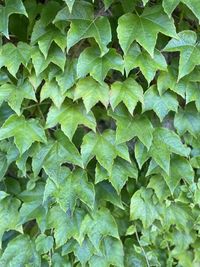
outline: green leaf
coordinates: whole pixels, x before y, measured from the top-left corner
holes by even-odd
[[[135,145],[135,157],[140,169],[142,168],[143,164],[147,161],[149,157],[147,148],[139,141],[137,141]]]
[[[190,184],[194,183],[193,182],[194,176],[194,172],[191,166],[188,161],[184,158],[179,156],[174,156],[176,157],[173,157],[170,163],[170,171],[169,175],[164,174],[164,177],[167,184],[172,194],[179,183],[181,179],[187,180],[186,181]],[[178,165],[178,169],[177,167]]]
[[[180,135],[182,135],[187,132],[191,133],[194,137],[197,137],[199,135],[200,131],[200,115],[193,106],[189,105],[184,109],[184,110],[180,108],[178,112],[175,116],[174,123],[174,125]]]
[[[142,221],[144,228],[147,228],[152,225],[155,220],[160,218],[158,206],[153,203],[153,198],[152,200],[153,194],[153,193],[151,189],[147,189],[143,188],[135,192],[131,199],[130,210],[130,216],[131,220],[136,220],[138,219]]]
[[[37,76],[41,73],[48,67],[50,63],[54,63],[57,66],[63,71],[64,71],[65,63],[65,55],[62,50],[58,47],[56,46],[52,46],[49,51],[48,55],[46,59],[45,58],[39,50],[40,49],[35,48],[31,56],[34,68]]]
[[[80,169],[77,169],[72,172],[66,167],[57,167],[56,171],[48,171],[49,178],[46,184],[44,194],[44,201],[46,201],[48,197],[54,197],[56,201],[60,206],[63,211],[66,212],[73,213],[78,199],[85,203],[88,207],[92,209],[94,205],[94,201],[95,195],[93,184],[88,182],[87,176],[86,172]]]
[[[32,49],[28,44],[21,42],[19,42],[16,47],[13,43],[8,43],[0,47],[0,67],[5,66],[12,75],[15,76],[18,71],[21,64],[25,66],[26,67],[31,57]]]
[[[163,200],[167,199],[167,197],[171,195],[170,191],[165,181],[165,179],[163,179],[163,177],[159,174],[155,175],[150,178],[150,181],[148,185],[148,188],[152,188],[155,192],[155,193],[159,200],[163,201]],[[173,180],[173,178],[170,179]]]
[[[46,142],[46,138],[44,130],[41,126],[37,120],[33,119],[26,120],[24,116],[23,115],[19,117],[17,115],[13,115],[8,118],[0,129],[0,140],[11,137],[14,137],[14,141],[16,145],[19,150],[20,154],[23,154],[35,141],[40,142]]]
[[[94,48],[95,47],[89,47],[84,50],[79,57],[77,67],[77,72],[78,78],[80,78],[84,77],[89,73],[96,80],[100,83],[104,83],[103,82],[107,75],[109,70],[112,69],[119,70],[122,74],[123,70],[123,61],[121,55],[117,53],[115,49],[111,48],[105,55],[101,57],[100,54],[99,50]]]
[[[169,175],[170,167],[170,157],[171,153],[174,153],[181,156],[188,157],[190,153],[190,149],[183,145],[179,136],[172,131],[166,128],[155,128],[153,135],[153,141],[149,153],[159,166]]]
[[[124,260],[124,254],[123,247],[121,241],[115,239],[111,237],[108,237],[103,240],[102,249],[103,253],[101,253],[98,255],[96,255],[92,256],[89,262],[89,266],[92,267],[94,266],[99,267],[106,267],[111,265],[118,267],[123,267],[124,265],[123,258]],[[112,254],[111,252],[112,250]]]
[[[171,111],[173,111],[177,112],[178,106],[178,102],[175,94],[170,92],[166,92],[160,96],[158,93],[156,86],[152,86],[145,92],[144,96],[144,99],[143,112],[149,110],[154,110],[161,122],[167,114]]]
[[[60,89],[56,81],[54,80],[50,81],[46,81],[44,85],[41,90],[40,95],[40,101],[42,102],[44,99],[51,98],[53,102],[57,108],[60,108],[65,98],[65,96],[61,94]]]
[[[155,49],[153,59],[145,50],[141,51],[140,47],[135,43],[133,43],[128,50],[124,57],[125,70],[126,70],[127,75],[129,74],[132,69],[139,67],[141,71],[148,83],[149,85],[152,80],[153,80],[155,75],[158,70],[161,70],[166,71],[167,69],[167,65],[164,57],[161,53],[161,52]]]
[[[57,248],[65,244],[69,239],[73,237],[74,238],[78,237],[80,226],[83,219],[84,214],[83,210],[78,210],[77,208],[72,216],[62,210],[59,206],[55,205],[49,210],[47,219],[49,228],[54,228],[54,234],[56,245]]]
[[[18,231],[22,231],[19,226],[18,224],[19,222],[19,214],[18,210],[21,204],[19,200],[15,198],[5,197],[5,198],[0,200],[0,246],[1,248],[2,237],[5,231],[14,230]]]
[[[97,250],[99,250],[100,244],[103,237],[110,236],[114,237],[118,239],[119,239],[119,236],[116,222],[110,213],[108,209],[104,208],[101,208],[101,209],[95,212],[92,217],[87,214],[82,221],[80,229],[79,242],[82,243],[86,235],[87,235],[91,242]]]
[[[67,52],[71,48],[81,40],[87,38],[94,38],[98,45],[101,51],[101,55],[105,54],[108,50],[107,46],[111,40],[111,30],[109,20],[104,16],[98,16],[94,17],[93,11],[93,7],[88,3],[82,3],[77,1],[77,3],[75,2],[72,12],[69,6],[60,11],[55,18],[54,23],[61,21],[67,20],[71,22],[70,24],[70,28],[67,34]]]
[[[55,133],[55,137],[56,135],[56,139],[55,141],[51,140],[52,141],[49,140],[47,144],[39,145],[35,149],[33,158],[32,162],[32,166],[35,177],[37,176],[42,168],[47,172],[54,170],[56,171],[57,168],[62,164],[67,162],[73,164],[83,167],[83,165],[81,157],[77,149],[73,143],[60,131]]]
[[[38,235],[35,241],[36,245],[36,250],[41,254],[47,253],[47,252],[51,250],[53,246],[54,240],[52,236],[46,236],[45,234],[42,234]]]
[[[116,144],[115,137],[115,132],[111,130],[106,130],[101,134],[96,134],[92,132],[90,132],[84,136],[83,141],[81,148],[81,152],[83,161],[85,166],[94,156],[95,156],[100,165],[106,169],[109,173],[112,171],[112,167],[114,162],[114,159],[118,156],[126,160],[126,161],[130,161],[128,150],[126,144],[119,144],[121,145]]]
[[[127,181],[129,177],[137,179],[138,173],[138,171],[135,164],[134,163],[130,163],[122,159],[118,158],[114,161],[113,167],[112,165],[112,170],[110,176],[109,174],[105,169],[98,164],[97,165],[95,171],[95,183],[98,183],[104,180],[109,180],[118,193],[119,195],[121,190]]]
[[[20,84],[17,86],[13,84],[9,84],[7,83],[3,84],[0,88],[0,104],[4,103],[2,102],[4,101],[8,102],[9,106],[16,112],[19,117],[21,113],[21,105],[24,99],[30,99],[36,101],[35,93],[32,85],[27,81],[26,81],[22,84]]]
[[[143,90],[141,86],[133,79],[131,78],[129,78],[122,82],[117,81],[111,85],[110,99],[110,103],[113,110],[114,110],[117,105],[121,102],[123,102],[126,106],[130,113],[132,114],[136,106],[139,101],[142,103],[143,103]]]
[[[116,139],[117,143],[122,143],[130,140],[135,137],[138,137],[141,142],[149,149],[151,145],[153,137],[152,132],[153,134],[153,127],[151,123],[147,117],[143,115],[137,115],[133,117],[128,113],[124,107],[118,107],[120,108],[116,109],[115,113],[111,112],[108,113],[116,120],[117,127],[116,134]]]
[[[73,6],[76,0],[64,0],[68,7],[70,12],[72,12]]]
[[[46,128],[50,128],[55,126],[59,123],[61,124],[61,128],[67,137],[71,140],[78,126],[79,125],[83,124],[94,131],[95,131],[96,123],[93,113],[91,111],[87,113],[84,107],[81,103],[74,103],[70,100],[68,98],[62,105],[59,110],[57,107],[53,106],[50,109],[47,116],[46,127]]]
[[[170,16],[171,14],[180,2],[181,2],[188,6],[188,7],[195,15],[198,19],[200,22],[200,4],[198,0],[173,0],[169,1],[167,0],[163,0],[163,7],[166,13]]]
[[[198,43],[197,42],[197,36],[195,32],[190,30],[186,30],[181,32],[178,34],[178,39],[171,39],[165,47],[163,51],[173,52],[178,51],[180,51],[179,69],[178,80],[179,80],[183,77],[191,72],[195,67],[195,66],[200,64],[200,47]]]
[[[27,13],[24,6],[22,1],[20,0],[6,0],[5,2],[5,6],[0,5],[0,33],[3,33],[9,40],[9,28],[8,30],[9,22],[9,17],[13,14],[21,14],[27,16]]]
[[[31,266],[40,267],[41,265],[41,260],[38,254],[35,249],[34,243],[33,242],[28,235],[20,235],[9,242],[9,243],[0,259],[0,264],[2,267],[13,266]]]
[[[168,36],[176,38],[177,36],[175,27],[172,19],[171,19],[165,14],[160,6],[155,6],[150,8],[145,8],[144,12],[140,16],[138,15],[129,13],[125,14],[119,18],[117,31],[120,45],[124,53],[127,54],[128,50],[135,39],[153,58],[158,32],[160,32]]]
[[[76,85],[74,95],[74,100],[78,100],[76,99],[82,98],[87,112],[89,112],[93,106],[97,104],[99,101],[107,108],[109,100],[109,88],[107,84],[100,84],[97,82],[91,77],[87,77],[83,79],[80,79]]]

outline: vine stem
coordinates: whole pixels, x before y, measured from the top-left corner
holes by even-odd
[[[147,267],[151,267],[150,266],[148,259],[148,258],[144,249],[140,242],[140,241],[137,230],[136,225],[135,226],[135,230],[136,228],[135,232],[136,238],[141,249],[144,255],[147,265]]]

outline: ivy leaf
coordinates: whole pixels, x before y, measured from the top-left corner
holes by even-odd
[[[190,106],[186,106],[186,107],[184,110],[180,108],[178,112],[175,116],[174,123],[174,125],[180,135],[182,135],[187,132],[191,133],[196,139],[200,132],[200,115],[193,106],[189,105]]]
[[[48,252],[52,249],[54,241],[53,237],[51,236],[46,236],[45,234],[41,234],[38,236],[37,237],[35,241],[36,245],[36,249],[40,254],[44,254]]]
[[[52,172],[52,170],[56,170],[62,164],[67,162],[73,164],[83,167],[83,165],[81,157],[77,149],[73,143],[60,131],[58,131],[55,135],[56,139],[55,141],[51,140],[49,140],[47,144],[40,145],[40,144],[35,148],[34,152],[34,156],[32,160],[32,166],[35,177],[37,176],[42,168],[44,168],[47,173]]]
[[[136,106],[137,102],[139,102],[143,103],[143,90],[141,86],[132,78],[127,78],[124,82],[120,82],[118,81],[112,84],[111,86],[110,99],[110,103],[113,110],[114,110],[117,105],[121,102],[123,102],[126,106],[130,113],[132,114]]]
[[[114,237],[118,239],[119,239],[118,228],[117,230],[117,225],[113,217],[110,213],[108,209],[104,208],[101,208],[101,209],[95,212],[92,217],[87,214],[82,221],[80,229],[79,242],[82,243],[86,235],[87,235],[91,242],[97,250],[98,252],[99,250],[100,244],[103,237],[110,236]]]
[[[0,5],[0,33],[3,33],[9,40],[9,28],[8,30],[9,19],[10,15],[15,14],[21,14],[27,16],[28,16],[22,1],[20,0],[6,0],[5,2],[5,6]]]
[[[146,79],[149,85],[152,80],[153,80],[156,73],[156,71],[161,70],[166,71],[167,69],[167,65],[164,56],[156,49],[155,49],[153,58],[145,51],[141,51],[140,47],[135,43],[131,45],[129,49],[125,55],[124,58],[125,69],[127,74],[128,75],[132,69],[139,67],[142,73]]]
[[[124,254],[123,247],[121,241],[111,237],[106,237],[102,242],[102,246],[101,250],[104,252],[97,255],[93,255],[89,261],[89,265],[90,267],[94,266],[99,267],[105,267],[110,266],[123,267],[124,265],[123,258],[124,260]],[[114,253],[109,253],[112,251]]]
[[[73,213],[75,208],[76,203],[78,199],[80,200],[92,209],[94,205],[94,201],[95,195],[93,184],[88,182],[86,172],[80,169],[77,169],[72,172],[70,172],[68,168],[64,167],[57,168],[56,176],[54,171],[48,173],[49,177],[45,187],[44,198],[45,202],[50,195],[55,198],[57,203],[58,203],[63,211]]]
[[[113,167],[112,165],[112,170],[110,176],[109,174],[105,169],[98,164],[96,165],[95,176],[95,183],[98,183],[104,180],[109,180],[118,193],[119,195],[121,190],[127,181],[129,177],[137,179],[138,173],[138,171],[135,164],[134,163],[130,163],[122,159],[118,158],[114,161]]]
[[[55,18],[54,23],[58,23],[60,21],[66,20],[70,21],[70,28],[67,34],[67,51],[77,43],[81,40],[87,38],[94,38],[98,45],[101,51],[101,56],[108,52],[107,44],[111,42],[111,30],[109,20],[104,16],[98,16],[94,17],[93,11],[93,7],[89,3],[85,4],[76,2],[72,11],[72,13],[70,9],[66,8],[60,11]]]
[[[107,84],[100,84],[97,82],[91,77],[87,77],[83,79],[81,79],[79,80],[76,85],[74,95],[74,100],[76,100],[80,98],[82,98],[87,112],[89,112],[93,106],[99,102],[99,101],[106,107],[108,106],[109,98],[109,88]]]
[[[19,117],[17,115],[13,115],[8,118],[0,129],[0,140],[11,137],[14,137],[14,141],[16,145],[19,150],[20,154],[22,154],[31,146],[33,142],[37,141],[38,142],[46,142],[46,138],[44,130],[41,126],[37,120],[33,119],[26,120],[24,116],[23,115]]]
[[[188,157],[190,153],[190,149],[183,145],[179,136],[177,135],[172,131],[166,128],[159,128],[159,127],[154,130],[153,136],[153,140],[152,145],[149,152],[152,157],[161,168],[169,175],[170,167],[170,157],[171,153],[175,153],[175,154],[183,156]]]
[[[150,189],[141,188],[141,189],[135,192],[131,199],[130,210],[130,216],[131,220],[135,220],[139,219],[142,221],[144,228],[147,228],[153,224],[153,223],[156,219],[160,219],[159,210],[159,206],[154,204],[153,201],[152,196],[153,198],[153,191]]]
[[[148,188],[152,188],[155,192],[155,193],[159,200],[163,201],[163,200],[167,199],[167,197],[171,195],[170,191],[165,181],[165,179],[163,179],[163,177],[159,174],[155,175],[153,175],[150,179],[150,181],[148,185]],[[171,179],[173,179],[172,177]]]
[[[126,55],[130,47],[135,39],[153,58],[154,54],[154,50],[156,43],[158,33],[160,32],[168,36],[176,38],[177,36],[172,17],[171,19],[165,14],[160,6],[155,6],[150,8],[146,7],[143,12],[140,16],[135,14],[128,13],[124,15],[119,18],[117,31],[120,45],[124,53]]]
[[[53,102],[57,108],[60,108],[65,98],[65,96],[61,94],[60,89],[56,81],[54,80],[50,81],[46,81],[44,85],[41,90],[40,95],[40,101],[42,102],[44,99],[51,98]]]
[[[78,78],[80,78],[84,77],[89,73],[96,80],[100,83],[104,83],[103,82],[109,70],[112,69],[119,70],[117,71],[123,72],[123,61],[121,55],[117,53],[115,49],[111,48],[104,56],[100,57],[100,55],[99,50],[94,48],[95,47],[89,47],[84,50],[79,57],[77,67],[77,72]]]
[[[19,231],[20,230],[22,231],[19,226],[19,214],[18,210],[21,204],[19,200],[15,198],[5,197],[5,198],[0,200],[0,226],[1,224],[0,231],[0,246],[1,248],[1,243],[4,232],[11,230],[15,230]]]
[[[3,254],[0,260],[0,264],[2,267],[11,266],[20,266],[33,265],[37,267],[41,266],[41,260],[36,250],[33,242],[28,235],[20,235],[10,241]]]
[[[171,39],[165,47],[163,51],[173,52],[178,51],[180,51],[179,69],[178,80],[179,80],[183,77],[191,72],[195,67],[195,66],[200,64],[200,47],[198,43],[197,42],[197,36],[195,32],[190,30],[186,30],[181,32],[178,34],[179,39]]]
[[[137,141],[135,145],[135,157],[140,169],[142,168],[143,164],[147,161],[149,157],[147,148],[139,141]]]
[[[194,172],[191,166],[188,161],[184,158],[176,155],[177,156],[173,157],[170,163],[170,172],[168,176],[165,172],[164,175],[164,177],[167,184],[172,194],[182,178],[186,180],[189,184],[192,184],[194,177]],[[177,167],[178,165],[178,169]]]
[[[68,89],[69,89],[75,84],[76,78],[76,69],[77,60],[71,60],[71,62],[68,58],[66,61],[64,72],[63,72],[60,74],[56,75],[56,77],[55,78],[60,88],[62,95],[64,95]]]
[[[145,92],[144,97],[144,99],[143,112],[149,110],[154,110],[161,122],[164,118],[169,112],[169,111],[173,111],[177,112],[179,102],[178,104],[178,102],[174,93],[170,92],[166,92],[160,96],[158,93],[156,86],[152,86]]]
[[[18,71],[21,64],[22,64],[26,67],[31,57],[32,49],[29,45],[25,43],[19,42],[16,47],[14,44],[10,43],[8,43],[4,45],[0,48],[0,68],[4,65],[13,76],[16,76],[17,71]]]
[[[171,14],[179,3],[181,2],[188,6],[188,7],[195,15],[198,19],[200,22],[200,4],[198,0],[172,0],[174,1],[163,0],[163,7],[166,13],[170,16],[171,16]]]
[[[94,131],[95,131],[96,123],[93,113],[91,111],[87,113],[84,107],[81,103],[77,104],[68,99],[62,105],[59,110],[57,107],[53,106],[50,109],[47,116],[46,127],[46,128],[50,128],[53,127],[59,123],[61,124],[61,128],[67,137],[71,140],[76,130],[78,125],[83,124]]]
[[[19,117],[21,113],[21,105],[24,99],[24,98],[29,99],[36,101],[35,93],[33,88],[31,84],[27,81],[24,82],[26,83],[20,84],[17,86],[13,84],[9,84],[7,83],[3,84],[0,88],[0,104],[4,103],[2,102],[4,101],[8,102],[9,106],[16,112]]]
[[[33,65],[37,76],[43,72],[49,65],[51,63],[53,63],[59,67],[63,71],[64,71],[65,63],[65,55],[60,48],[56,46],[52,46],[49,51],[48,55],[46,59],[45,58],[39,50],[40,49],[35,48],[31,56],[32,58]]]
[[[121,143],[128,141],[135,137],[138,137],[141,142],[149,149],[151,145],[153,137],[152,132],[153,134],[153,127],[151,123],[147,117],[143,115],[137,115],[133,117],[128,113],[124,107],[119,107],[119,108],[115,110],[115,113],[110,111],[109,114],[112,117],[116,120],[117,127],[116,134],[116,141],[118,144]]]
[[[95,155],[97,160],[100,164],[103,167],[110,173],[111,173],[113,164],[114,163],[114,159],[118,156],[128,161],[130,161],[128,150],[126,144],[123,144],[117,145],[115,139],[115,135],[114,131],[110,130],[106,130],[101,134],[96,134],[92,132],[90,132],[84,136],[83,141],[81,148],[81,152],[83,161],[85,166]]]
[[[54,205],[49,211],[47,216],[48,228],[54,228],[54,234],[56,245],[57,248],[65,244],[70,238],[74,237],[74,238],[78,237],[79,231],[84,215],[84,214],[83,210],[77,209],[76,208],[72,216],[69,216],[69,214],[63,211],[58,205]]]
[[[76,0],[64,0],[68,7],[70,12],[72,12],[73,6]]]

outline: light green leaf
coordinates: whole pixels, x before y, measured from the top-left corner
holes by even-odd
[[[77,169],[72,172],[70,172],[68,168],[64,167],[57,167],[56,173],[53,171],[48,172],[49,178],[46,184],[44,194],[44,203],[48,197],[53,197],[60,206],[64,212],[69,212],[69,214],[73,213],[78,199],[85,203],[88,207],[92,209],[94,205],[95,194],[93,184],[88,182],[88,180],[86,172],[80,169]]]
[[[117,105],[121,102],[123,102],[126,106],[130,113],[132,114],[136,106],[139,101],[142,103],[143,103],[143,90],[141,86],[135,80],[131,78],[129,78],[122,82],[117,81],[111,85],[110,99],[110,103],[113,110],[114,110]]]
[[[181,32],[178,34],[178,39],[171,39],[165,47],[163,51],[171,52],[180,51],[179,69],[178,80],[179,80],[183,77],[191,72],[195,67],[195,66],[200,64],[200,47],[198,43],[197,42],[197,36],[195,32],[190,30],[186,30]]]
[[[198,19],[200,22],[200,2],[197,0],[167,0],[163,0],[163,7],[166,13],[170,16],[171,16],[171,14],[180,2],[184,3],[195,15]]]
[[[190,153],[190,149],[183,145],[179,136],[174,133],[173,131],[166,128],[157,128],[154,130],[153,137],[153,141],[149,153],[159,166],[169,175],[170,167],[170,157],[171,153],[174,153],[181,156],[188,157]]]
[[[149,110],[154,110],[161,122],[167,114],[171,111],[173,111],[177,112],[179,102],[178,104],[178,102],[174,93],[170,92],[166,92],[160,96],[157,90],[156,86],[152,86],[145,92],[144,97],[144,99],[143,112]]]
[[[160,218],[159,211],[159,206],[154,204],[153,201],[152,196],[153,198],[153,191],[150,189],[141,188],[141,189],[135,192],[131,199],[130,210],[130,216],[131,220],[136,220],[138,219],[142,221],[144,228],[147,228],[152,225],[155,220]]]
[[[53,23],[58,23],[58,22],[67,20],[71,22],[70,24],[70,28],[67,35],[67,51],[81,40],[87,38],[94,38],[98,45],[101,51],[101,56],[108,52],[107,46],[111,40],[111,30],[109,20],[104,16],[98,16],[94,17],[93,10],[93,6],[88,3],[78,2],[78,1],[74,3],[72,13],[69,6],[61,10],[57,15]]]
[[[50,81],[46,81],[44,85],[41,90],[40,95],[40,101],[42,102],[44,99],[51,98],[53,102],[57,108],[60,108],[65,98],[65,96],[61,94],[61,91],[56,81],[54,80]]]
[[[73,215],[71,215],[63,211],[59,206],[55,205],[49,210],[47,219],[49,228],[54,228],[54,234],[56,245],[57,248],[65,244],[69,239],[73,237],[74,238],[78,237],[80,226],[84,216],[84,214],[83,210],[77,209],[75,210]]]
[[[194,172],[191,166],[188,161],[184,158],[176,155],[176,156],[173,157],[170,163],[170,172],[168,176],[165,172],[164,175],[164,177],[167,184],[172,194],[182,178],[190,184],[192,184],[194,179]]]
[[[9,242],[1,258],[0,259],[0,266],[4,267],[11,266],[26,266],[31,265],[36,267],[40,267],[41,265],[41,260],[38,254],[35,249],[34,243],[33,242],[28,235],[20,235],[15,238]]]
[[[93,47],[89,47],[84,50],[79,57],[77,67],[77,72],[78,78],[84,77],[89,73],[96,80],[100,83],[103,83],[104,79],[106,78],[107,74],[110,69],[114,69],[120,71],[122,74],[123,70],[123,61],[121,55],[117,53],[115,49],[111,48],[104,56],[100,57],[100,53],[99,50]]]
[[[87,112],[89,112],[93,106],[99,102],[99,101],[107,108],[109,100],[109,88],[107,84],[106,83],[102,84],[100,84],[97,82],[91,77],[87,77],[83,79],[81,79],[79,80],[76,85],[74,92],[74,100],[76,100],[80,98],[82,98]]]
[[[9,106],[16,112],[19,117],[21,113],[21,105],[24,99],[30,99],[36,101],[36,99],[34,89],[32,85],[27,81],[26,81],[22,84],[20,84],[17,86],[13,84],[9,84],[7,83],[3,84],[0,88],[0,106],[4,101],[8,102]]]
[[[83,167],[83,165],[81,157],[77,149],[73,143],[60,131],[58,131],[55,135],[56,139],[55,141],[51,140],[46,144],[42,145],[38,145],[35,150],[32,162],[32,166],[35,177],[37,176],[42,168],[44,168],[47,173],[51,171],[56,170],[62,164],[67,162],[73,164]]]
[[[6,198],[0,200],[0,246],[1,248],[2,237],[5,231],[13,230],[17,230],[17,231],[21,230],[18,224],[19,224],[19,214],[18,210],[21,204],[19,200],[15,198],[6,197]]]
[[[135,137],[138,137],[141,142],[149,149],[151,145],[153,137],[152,132],[153,134],[153,127],[151,123],[147,117],[143,115],[137,115],[133,117],[129,114],[123,106],[121,106],[115,110],[115,113],[110,111],[109,114],[112,117],[116,120],[117,127],[116,134],[116,142],[118,143],[122,143],[130,140]]]
[[[135,145],[135,157],[140,169],[142,168],[143,164],[147,161],[149,157],[147,148],[138,140]]]
[[[120,44],[124,53],[126,55],[130,47],[134,40],[135,40],[153,57],[158,33],[160,32],[168,36],[176,38],[177,36],[175,27],[173,21],[173,19],[169,19],[167,15],[165,14],[160,6],[156,6],[149,8],[145,8],[143,13],[140,16],[132,13],[128,13],[124,15],[119,18],[117,31]]]
[[[106,130],[101,134],[96,134],[92,132],[90,132],[84,136],[83,141],[81,148],[81,152],[83,161],[85,166],[95,155],[97,160],[100,164],[103,167],[110,173],[111,173],[113,164],[114,163],[114,159],[118,156],[128,161],[130,161],[128,150],[126,144],[123,144],[117,145],[115,139],[115,132],[111,130]]]
[[[109,180],[118,193],[119,195],[121,190],[127,181],[129,177],[137,179],[138,173],[137,167],[136,166],[133,162],[131,163],[119,158],[117,158],[114,162],[113,167],[112,165],[112,170],[110,174],[102,167],[98,164],[96,165],[95,176],[95,183],[98,183],[104,180]]]
[[[68,7],[70,12],[72,12],[73,6],[76,0],[64,0]]]
[[[163,200],[167,199],[167,197],[171,195],[170,191],[165,181],[165,179],[163,179],[163,177],[159,174],[155,175],[153,175],[150,179],[150,181],[148,185],[148,188],[152,188],[155,192],[155,193],[159,200],[163,201]]]
[[[89,262],[89,267],[105,267],[110,266],[123,267],[124,265],[124,260],[123,262],[124,257],[124,253],[122,244],[120,240],[115,239],[111,237],[106,237],[102,242],[102,252],[98,255],[96,255],[92,256]]]
[[[59,109],[53,105],[50,109],[47,116],[46,127],[46,128],[50,128],[55,126],[59,123],[61,124],[61,128],[67,137],[71,140],[78,126],[79,125],[83,124],[94,131],[95,131],[96,123],[93,113],[91,111],[87,113],[84,107],[81,103],[74,103],[70,100],[66,100]]]
[[[63,73],[56,75],[56,77],[55,78],[60,88],[62,94],[64,95],[68,89],[72,87],[75,83],[76,79],[76,68],[77,60],[72,60],[66,59],[65,68]]]
[[[197,137],[199,135],[200,131],[200,115],[197,111],[193,106],[189,105],[190,106],[186,106],[186,107],[184,110],[180,108],[178,113],[175,115],[174,124],[175,127],[180,135],[182,135],[187,132],[191,133],[194,137]]]
[[[0,47],[0,68],[4,65],[13,76],[16,76],[17,71],[18,71],[21,64],[22,64],[26,67],[31,57],[32,49],[28,44],[21,42],[19,42],[16,47],[13,43],[8,43]]]
[[[10,15],[15,14],[21,14],[27,16],[28,16],[22,1],[20,0],[6,0],[5,2],[5,6],[1,5],[0,8],[0,33],[3,33],[9,40],[9,31],[8,27],[9,23],[9,19]]]
[[[108,209],[104,208],[102,208],[92,214],[92,217],[87,214],[84,218],[81,224],[80,230],[80,234],[78,239],[80,243],[82,243],[86,235],[88,236],[91,242],[97,250],[99,250],[100,244],[103,237],[110,236],[114,237],[118,239],[119,239],[118,228],[117,230],[117,225],[113,217],[110,213]]]
[[[158,70],[162,70],[165,71],[167,70],[167,66],[166,61],[163,55],[159,51],[155,49],[153,59],[145,50],[141,51],[140,47],[135,43],[132,44],[126,54],[124,56],[124,60],[125,68],[127,75],[129,74],[132,69],[139,67],[142,73],[148,82],[149,85],[152,80],[153,80],[155,75]]]
[[[41,254],[47,253],[47,252],[51,250],[53,246],[54,240],[52,236],[46,236],[45,234],[42,234],[38,235],[35,241],[36,246],[36,250]]]
[[[14,141],[16,145],[19,150],[20,154],[23,154],[35,141],[40,142],[46,142],[46,138],[44,130],[41,126],[37,120],[33,119],[26,120],[24,116],[23,115],[19,117],[17,115],[13,115],[8,118],[0,129],[0,140],[2,140],[6,138],[14,137]]]

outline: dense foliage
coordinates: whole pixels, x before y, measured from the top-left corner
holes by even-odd
[[[0,0],[0,7],[0,236],[1,240],[0,259],[0,267],[28,267],[32,266],[77,267],[139,267],[159,266],[200,267],[200,85],[200,46],[199,41],[200,0],[98,0],[94,1],[64,0],[48,0],[44,1],[28,0]]]

